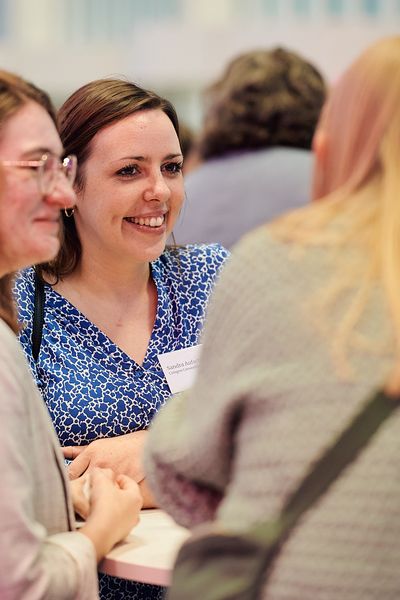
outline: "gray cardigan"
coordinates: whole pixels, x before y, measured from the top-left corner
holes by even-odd
[[[81,533],[69,530],[75,528],[73,510],[70,502],[63,458],[46,408],[29,371],[15,335],[4,322],[0,319],[0,453],[2,464],[1,473],[0,518],[1,537],[0,546],[0,599],[5,600],[37,600],[42,599],[73,600],[92,600],[98,598],[98,588],[95,551],[92,542]]]
[[[241,530],[277,514],[285,501],[323,451],[345,427],[369,394],[384,381],[393,360],[392,354],[353,351],[352,361],[357,375],[350,382],[339,378],[332,363],[329,345],[312,323],[308,300],[326,279],[328,269],[323,248],[311,248],[301,257],[292,255],[286,245],[273,240],[264,228],[244,239],[235,250],[223,273],[212,300],[204,332],[202,355],[197,379],[191,391],[170,400],[152,423],[146,457],[147,477],[158,501],[179,523],[191,527],[213,519],[227,529]],[[400,591],[400,489],[399,460],[400,414],[396,414],[383,426],[370,445],[332,487],[320,502],[302,518],[277,560],[264,597],[275,600],[357,600],[398,599]],[[361,331],[374,339],[391,328],[381,296],[377,290],[361,324]]]

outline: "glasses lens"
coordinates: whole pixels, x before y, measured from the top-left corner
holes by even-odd
[[[41,160],[42,160],[42,165],[39,169],[40,186],[43,193],[48,194],[52,192],[56,177],[59,166],[59,162],[55,156],[49,155],[44,155]]]
[[[62,166],[62,170],[70,184],[73,185],[76,176],[77,166],[77,158],[73,155],[69,155],[63,159]]]
[[[42,165],[39,169],[40,186],[43,193],[45,194],[49,194],[53,192],[57,177],[61,171],[71,185],[73,185],[75,179],[77,167],[77,158],[73,155],[67,156],[62,161],[53,155],[46,155],[42,157]]]

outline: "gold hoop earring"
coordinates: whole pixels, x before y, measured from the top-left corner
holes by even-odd
[[[64,211],[65,216],[68,218],[72,217],[74,213],[75,208],[73,207],[69,209],[65,208]]]

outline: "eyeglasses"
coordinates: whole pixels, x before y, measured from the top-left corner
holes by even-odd
[[[23,168],[36,169],[39,188],[40,192],[45,195],[49,195],[53,192],[59,173],[62,173],[70,184],[72,186],[75,180],[77,169],[77,159],[75,155],[70,155],[62,159],[50,154],[44,154],[40,160],[22,161],[12,161],[4,160],[0,162],[3,166]]]

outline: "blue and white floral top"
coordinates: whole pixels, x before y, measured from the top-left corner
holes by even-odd
[[[158,294],[158,307],[154,326],[143,365],[138,365],[68,301],[49,285],[45,285],[45,312],[42,342],[38,362],[33,361],[31,344],[34,289],[33,269],[24,270],[17,279],[15,290],[20,319],[25,325],[20,335],[20,340],[38,385],[47,404],[62,446],[87,444],[98,438],[116,436],[146,428],[155,414],[171,394],[157,357],[163,353],[189,347],[198,343],[208,300],[217,276],[228,255],[225,249],[216,244],[188,246],[174,250],[166,250],[162,256],[151,264],[151,270]]]

